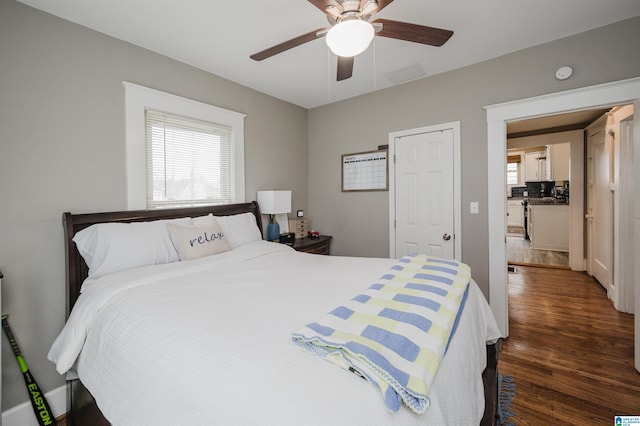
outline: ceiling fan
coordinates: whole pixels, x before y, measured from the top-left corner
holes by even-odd
[[[312,4],[326,14],[331,27],[318,29],[294,38],[249,56],[258,62],[290,49],[319,38],[325,37],[330,49],[338,56],[337,73],[337,81],[351,78],[353,71],[354,57],[366,50],[375,35],[440,47],[453,35],[453,31],[385,19],[377,19],[370,22],[371,15],[380,11],[390,4],[394,0],[307,0]]]

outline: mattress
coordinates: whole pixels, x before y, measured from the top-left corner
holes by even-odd
[[[92,394],[104,415],[114,425],[355,425],[478,425],[484,411],[484,395],[481,374],[486,365],[485,343],[499,339],[500,333],[487,303],[475,282],[471,282],[468,298],[457,329],[434,380],[430,393],[431,406],[425,414],[417,415],[404,406],[396,413],[386,409],[379,391],[368,382],[302,350],[291,342],[291,334],[307,323],[315,320],[368,287],[393,264],[395,260],[314,255],[297,252],[285,245],[257,240],[225,253],[196,260],[131,269],[87,280],[66,325],[52,346],[49,356],[61,374],[77,375]]]

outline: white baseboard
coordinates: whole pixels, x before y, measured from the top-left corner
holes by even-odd
[[[29,400],[2,413],[2,420],[0,423],[1,426],[38,426],[38,422]],[[64,385],[45,394],[46,397],[54,416],[57,417],[66,412],[66,387]]]

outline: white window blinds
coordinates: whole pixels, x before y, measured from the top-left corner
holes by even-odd
[[[147,208],[200,205],[204,204],[225,204],[231,202],[231,127],[206,122],[151,110],[145,110],[147,188]]]
[[[517,185],[519,181],[519,175],[518,177],[519,167],[519,162],[510,162],[508,163],[507,164],[507,185]]]

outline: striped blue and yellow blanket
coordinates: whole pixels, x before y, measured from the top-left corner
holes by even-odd
[[[375,283],[364,292],[356,296],[315,322],[308,324],[292,335],[292,341],[303,348],[343,368],[361,376],[378,387],[382,393],[385,404],[391,411],[398,411],[403,401],[414,412],[423,413],[430,407],[429,390],[455,329],[466,300],[470,279],[470,268],[463,263],[421,255],[409,255],[399,260]]]

